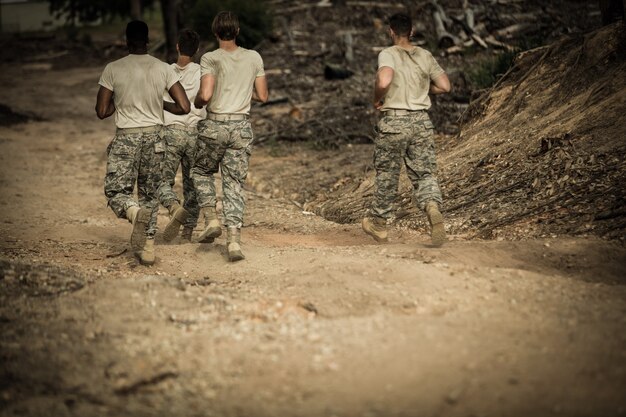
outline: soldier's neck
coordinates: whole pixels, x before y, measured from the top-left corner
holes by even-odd
[[[188,64],[192,62],[192,58],[188,56],[183,55],[179,55],[177,62],[177,65],[182,68],[183,67],[187,66]]]
[[[238,47],[235,40],[223,40],[219,39],[219,48],[231,52],[237,49]]]
[[[394,39],[394,45],[397,46],[401,47],[408,50],[413,49],[414,47],[411,43],[407,37],[398,37]]]

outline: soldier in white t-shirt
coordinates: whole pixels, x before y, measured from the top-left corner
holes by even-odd
[[[252,100],[264,102],[269,98],[262,58],[257,52],[240,47],[235,43],[239,30],[238,16],[231,12],[220,12],[215,18],[212,24],[212,29],[219,43],[219,49],[205,54],[201,60],[201,86],[193,104],[198,108],[207,105],[207,118],[198,124],[198,138],[196,158],[192,174],[206,226],[199,239],[203,243],[209,243],[222,234],[221,225],[216,213],[216,193],[213,175],[221,169],[223,194],[223,210],[227,233],[227,247],[229,261],[236,261],[244,259],[240,244],[240,228],[242,227],[245,204],[243,185],[247,175],[249,158],[251,153],[253,136],[249,115]]]
[[[165,241],[170,241],[176,237],[181,226],[183,224],[182,240],[191,241],[192,232],[197,223],[199,211],[195,188],[190,175],[196,148],[197,134],[197,123],[206,117],[206,112],[204,108],[199,109],[193,108],[187,115],[175,115],[166,112],[164,134],[166,148],[163,172],[163,181],[159,190],[159,200],[170,212],[170,221],[164,230],[163,237]],[[199,37],[197,33],[191,30],[182,30],[179,35],[177,46],[178,56],[177,62],[170,65],[180,78],[181,83],[189,100],[193,101],[200,86],[200,80],[201,68],[199,64],[192,62],[192,58],[199,48]],[[182,181],[184,202],[182,208],[179,199],[173,189],[179,164],[182,168]],[[167,92],[163,100],[172,102],[171,98]]]
[[[433,133],[434,127],[426,111],[431,107],[430,94],[443,94],[450,91],[450,80],[429,51],[411,44],[412,22],[408,15],[399,13],[389,17],[389,33],[394,45],[380,52],[374,92],[374,105],[383,115],[377,126],[378,133],[375,142],[374,164],[376,171],[376,190],[368,215],[362,222],[363,230],[379,242],[388,242],[387,221],[392,215],[392,206],[397,196],[401,166],[405,165],[407,174],[413,186],[413,202],[426,213],[431,226],[431,239],[434,246],[441,246],[446,240],[443,217],[439,209],[442,202],[441,192],[436,176],[436,160]]]
[[[126,27],[126,37],[129,55],[106,65],[99,82],[100,87],[97,97],[96,112],[99,118],[103,119],[115,114],[116,134],[107,149],[107,165],[104,188],[109,205],[118,217],[128,219],[133,225],[131,244],[141,263],[148,266],[155,262],[154,241],[158,203],[157,191],[162,179],[161,171],[165,148],[161,137],[164,109],[175,114],[187,114],[190,110],[190,103],[176,73],[170,66],[147,54],[148,28],[144,22],[132,21]],[[173,103],[163,102],[163,96],[167,90],[173,99]],[[138,189],[138,202],[133,197],[135,181]]]

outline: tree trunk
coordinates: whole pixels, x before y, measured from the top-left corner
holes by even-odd
[[[625,17],[626,7],[626,0],[599,0],[599,5],[602,17],[602,21],[603,25],[607,25],[619,19],[620,17],[623,21]]]
[[[177,60],[177,55],[176,46],[178,34],[178,25],[176,0],[160,0],[165,34],[166,56],[167,62],[172,63]]]
[[[130,16],[132,20],[142,20],[142,13],[141,0],[130,0]]]

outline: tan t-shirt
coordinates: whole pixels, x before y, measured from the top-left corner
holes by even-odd
[[[399,46],[392,46],[381,51],[378,57],[378,68],[389,67],[394,70],[394,78],[384,99],[384,103],[381,109],[383,111],[391,109],[420,110],[430,109],[431,101],[428,95],[431,81],[445,72],[435,60],[431,53],[417,46],[413,50],[408,51]]]
[[[164,92],[170,89],[179,79],[173,69],[167,64],[147,54],[138,55],[131,54],[123,58],[107,64],[98,83],[113,92],[113,98],[116,109],[115,116],[115,123],[118,128],[128,128],[145,127],[164,124],[163,98]]]
[[[201,68],[199,64],[191,62],[184,67],[180,67],[174,62],[171,66],[180,78],[180,82],[185,90],[187,96],[192,104],[190,113],[183,115],[175,115],[167,111],[164,112],[164,117],[165,125],[179,125],[187,127],[195,127],[199,121],[206,117],[206,112],[204,108],[198,110],[193,104],[195,98],[200,86],[200,78]],[[170,95],[166,92],[164,96],[164,100],[170,102],[174,102]]]
[[[255,79],[265,75],[262,57],[255,51],[239,47],[231,52],[220,49],[204,54],[201,59],[201,72],[202,76],[209,74],[217,78],[212,98],[207,106],[208,111],[215,113],[248,114],[250,110],[250,105]]]

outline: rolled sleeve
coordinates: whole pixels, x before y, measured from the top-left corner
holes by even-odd
[[[170,89],[175,83],[180,81],[180,77],[171,66],[166,64],[165,66],[166,68],[166,80],[167,90],[169,91]]]
[[[260,55],[261,54],[256,53],[256,77],[258,77],[265,76],[264,65],[263,61]]]
[[[101,86],[111,91],[114,91],[113,84],[113,73],[110,64],[107,64],[102,74],[98,83]]]
[[[214,60],[210,57],[206,55],[204,55],[201,60],[201,76],[207,75],[207,74],[215,76],[217,75],[217,71]]]
[[[378,58],[378,69],[382,68],[383,67],[389,67],[393,69],[395,69],[394,60],[392,55],[389,51],[385,50],[384,50],[379,53]]]
[[[438,77],[445,72],[437,62],[434,57],[430,53],[429,56],[429,75],[431,80],[435,80]]]

